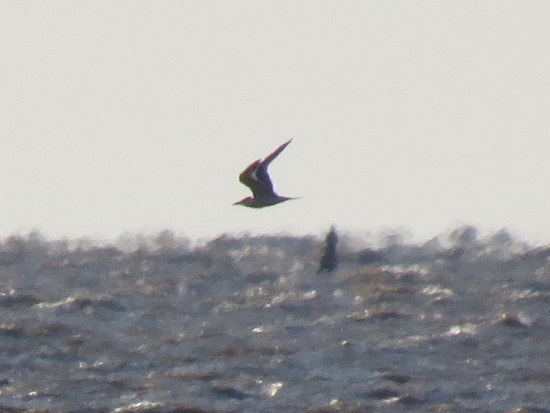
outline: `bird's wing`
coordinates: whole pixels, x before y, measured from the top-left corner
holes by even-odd
[[[293,139],[289,139],[289,140],[281,145],[274,151],[271,154],[264,158],[264,159],[261,163],[265,168],[267,171],[267,168],[272,161],[288,146],[292,140]]]
[[[263,183],[266,196],[273,196],[274,194],[273,186],[271,180],[267,171],[269,165],[288,145],[292,140],[291,139],[281,145],[274,151],[269,155],[262,160],[258,166],[255,172],[256,177],[259,181]]]
[[[239,178],[240,182],[249,187],[253,194],[254,198],[271,197],[274,195],[273,186],[267,171],[269,165],[286,147],[290,143],[292,139],[291,139],[280,146],[263,160],[257,160],[251,164],[240,174]]]
[[[252,192],[254,198],[262,197],[270,192],[270,187],[265,188],[265,181],[258,179],[257,172],[260,164],[260,160],[257,160],[251,164],[239,175],[239,179],[241,183],[248,187]]]

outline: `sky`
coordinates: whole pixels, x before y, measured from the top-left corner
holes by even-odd
[[[0,1],[0,238],[35,229],[50,237],[115,237],[125,232],[153,233],[165,229],[194,238],[213,237],[226,232],[321,234],[332,224],[343,230],[367,234],[401,229],[425,240],[461,225],[474,225],[488,232],[505,228],[524,239],[540,243],[550,242],[549,178],[550,130],[550,2],[545,0],[519,1],[498,0],[272,1],[253,0],[153,1],[133,0]],[[301,198],[258,211],[231,204],[250,194],[237,177],[250,162],[262,157],[290,138],[294,140],[269,168],[277,193]]]

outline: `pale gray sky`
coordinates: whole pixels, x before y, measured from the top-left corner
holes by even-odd
[[[1,193],[0,236],[35,228],[52,237],[71,236],[115,237],[124,231],[155,231],[166,228],[194,237],[210,236],[229,231],[320,233],[333,223],[344,229],[375,232],[385,228],[406,227],[417,237],[429,237],[460,224],[473,224],[490,231],[505,227],[536,241],[550,241],[549,177],[550,129],[550,1],[517,1],[416,1],[406,0],[364,1],[111,1],[4,1],[0,1],[0,179]],[[249,193],[236,179],[240,171],[254,160],[265,155],[292,136],[295,140],[269,168],[278,193],[303,198],[259,211],[231,205]]]

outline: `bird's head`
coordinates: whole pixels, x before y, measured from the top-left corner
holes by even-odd
[[[253,198],[251,197],[247,197],[237,202],[233,203],[233,205],[239,205],[246,206],[250,207],[251,206],[253,202]]]

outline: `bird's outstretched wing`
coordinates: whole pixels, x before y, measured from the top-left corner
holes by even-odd
[[[286,147],[290,143],[292,139],[291,139],[280,146],[263,160],[257,160],[251,164],[240,174],[239,178],[240,182],[249,187],[253,194],[253,198],[266,198],[275,196],[272,183],[267,170],[269,165]]]
[[[261,163],[267,170],[267,168],[272,161],[289,145],[292,140],[293,139],[289,139],[289,140],[281,145],[274,151],[269,155],[263,159]]]

